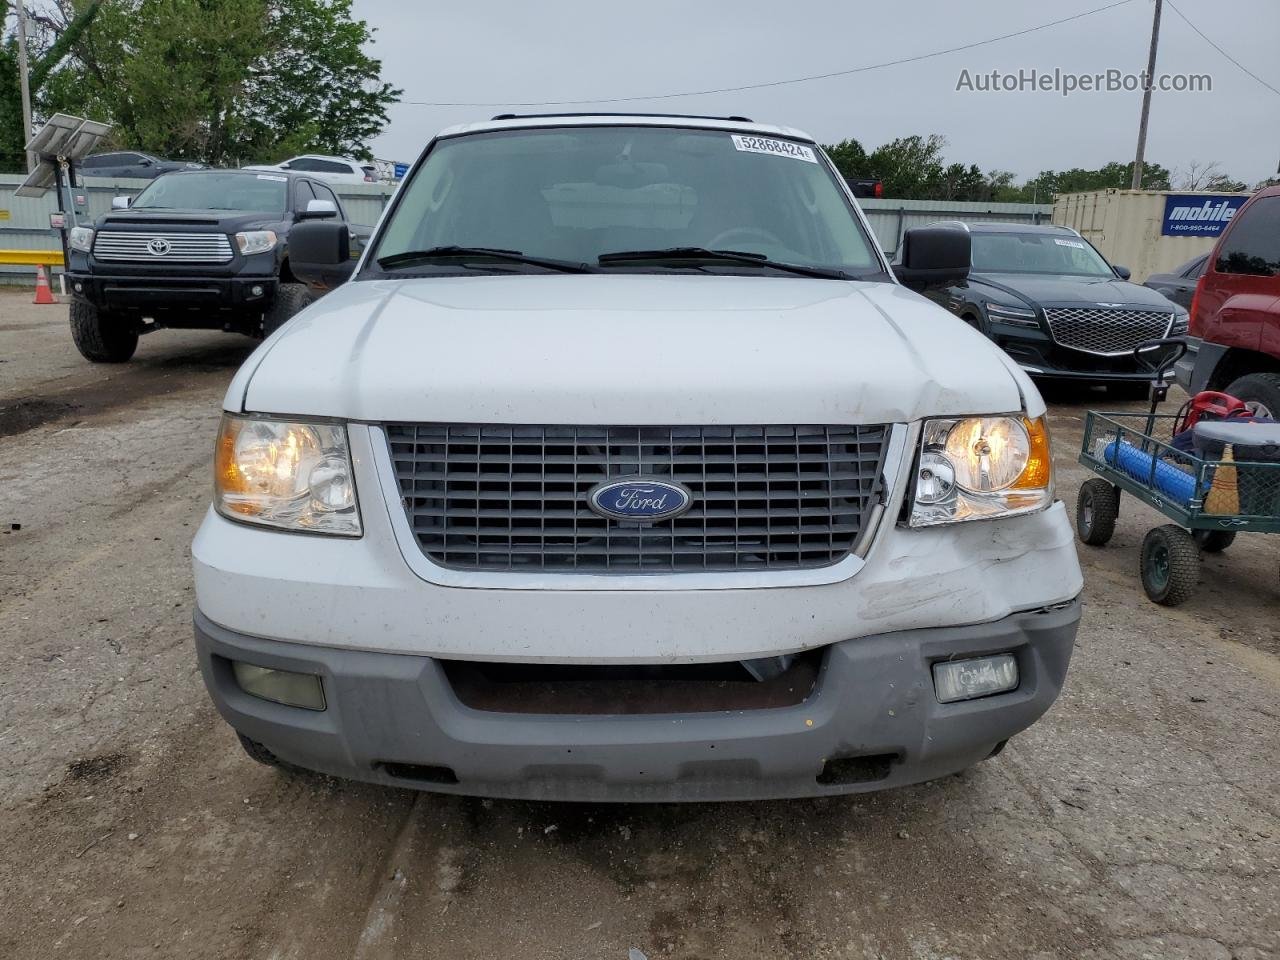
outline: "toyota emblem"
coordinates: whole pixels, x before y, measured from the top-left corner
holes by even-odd
[[[157,257],[166,255],[171,250],[171,245],[168,240],[160,237],[156,237],[149,240],[147,244],[147,248],[150,254]]]

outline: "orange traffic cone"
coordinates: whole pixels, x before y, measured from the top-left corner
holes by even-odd
[[[33,303],[39,305],[57,304],[57,302],[52,293],[48,277],[47,268],[43,265],[39,265],[37,269],[36,288]]]

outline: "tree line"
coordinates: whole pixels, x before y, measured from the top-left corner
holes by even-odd
[[[848,139],[824,147],[839,171],[846,177],[882,179],[885,197],[945,201],[1006,202],[1051,202],[1056,194],[1109,189],[1130,189],[1135,163],[1114,161],[1097,169],[1073,168],[1060,171],[1046,170],[1020,184],[1012,172],[999,170],[983,171],[977,164],[949,163],[944,157],[947,139],[939,134],[899,137],[868,152],[858,140]],[[1191,162],[1185,170],[1172,173],[1159,163],[1145,162],[1141,187],[1148,190],[1179,190],[1241,192],[1249,186],[1223,173],[1219,164]]]
[[[31,88],[37,118],[63,112],[114,123],[111,146],[217,165],[277,161],[295,153],[318,152],[369,159],[369,142],[388,122],[387,110],[402,93],[380,79],[381,63],[363,52],[374,31],[351,13],[352,0],[48,0],[28,8]],[[15,35],[11,32],[0,45],[0,170],[25,170]]]

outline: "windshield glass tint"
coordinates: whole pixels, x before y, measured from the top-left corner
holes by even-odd
[[[486,133],[442,140],[405,188],[374,257],[445,246],[487,247],[519,251],[527,255],[594,263],[600,255],[620,251],[697,247],[751,252],[789,263],[872,273],[881,269],[869,241],[825,164],[784,154],[741,150],[730,132],[629,126],[602,126]],[[764,140],[768,143],[790,145],[790,141]]]
[[[1078,238],[1040,234],[986,233],[975,232],[972,236],[972,263],[974,272],[997,273],[1025,273],[1114,277],[1114,272],[1090,244]]]
[[[161,177],[157,179],[138,196],[131,206],[137,208],[211,209],[263,212],[283,212],[286,208],[287,182],[281,177],[224,172],[212,172]]]

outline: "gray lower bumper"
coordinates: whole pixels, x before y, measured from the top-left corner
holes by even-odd
[[[1191,396],[1210,388],[1219,365],[1227,352],[1227,348],[1195,337],[1186,337],[1187,351],[1176,364],[1175,373],[1176,382]]]
[[[385,784],[481,796],[589,801],[719,800],[809,796],[872,790],[918,782],[957,772],[986,758],[1005,740],[1034,723],[1056,699],[1064,680],[1080,615],[1080,601],[1052,610],[1024,613],[983,625],[893,633],[847,641],[830,646],[813,692],[799,706],[734,712],[612,716],[506,714],[472,709],[457,700],[438,661],[427,657],[359,652],[256,638],[227,631],[196,613],[195,638],[201,671],[217,709],[238,732],[263,744],[283,761],[329,774]],[[943,706],[934,695],[930,665],[941,659],[1010,651],[1018,658],[1021,685],[1010,693]],[[230,660],[321,675],[328,709],[316,712],[271,703],[245,694],[234,681]],[[889,756],[894,760],[842,765],[830,761]]]

